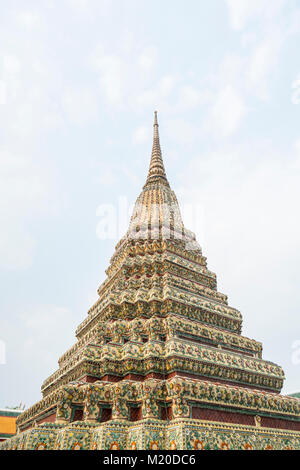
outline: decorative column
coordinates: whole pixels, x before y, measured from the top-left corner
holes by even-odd
[[[161,334],[163,329],[162,326],[162,321],[160,318],[154,317],[150,320],[149,324],[150,340],[159,340],[160,338],[160,334]]]
[[[71,418],[72,408],[73,395],[67,390],[62,390],[59,395],[59,398],[57,406],[56,421],[57,424],[65,424],[69,423]]]
[[[171,389],[172,389],[172,413],[174,418],[180,418],[184,417],[189,418],[190,416],[190,407],[185,397],[185,393],[183,385],[177,382],[169,384]]]
[[[159,419],[159,408],[157,404],[158,394],[158,388],[159,388],[157,383],[152,384],[150,383],[145,383],[147,384],[143,384],[143,395],[142,414],[143,418],[150,418]]]
[[[89,386],[86,392],[86,396],[84,404],[84,421],[95,422],[97,422],[98,417],[99,413],[98,400],[99,402],[99,395],[93,386]]]
[[[112,415],[112,419],[124,420],[128,420],[129,416],[129,412],[127,404],[127,400],[125,388],[118,385],[114,387],[113,394],[113,398]]]

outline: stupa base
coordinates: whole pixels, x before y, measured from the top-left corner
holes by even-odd
[[[147,419],[136,422],[120,421],[114,420],[100,425],[96,423],[76,422],[66,425],[46,423],[18,435],[2,443],[0,449],[15,450],[300,450],[300,432],[281,430],[251,426],[228,424],[187,419],[179,419],[168,422]]]

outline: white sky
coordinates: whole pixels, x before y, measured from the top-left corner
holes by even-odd
[[[212,0],[208,2],[171,0],[26,0],[12,0],[0,4],[0,319],[0,343],[6,347],[6,364],[0,364],[0,407],[14,406],[22,401],[28,406],[39,399],[41,382],[57,367],[57,359],[75,340],[75,329],[93,302],[117,240],[100,240],[97,234],[100,204],[112,204],[117,207],[120,197],[133,204],[145,181],[151,149],[153,110],[159,111],[161,141],[168,178],[183,208],[192,204],[199,208],[197,218],[186,210],[185,225],[196,232],[209,266],[218,276],[219,290],[229,295],[229,304],[241,310],[244,319],[243,334],[263,342],[265,358],[283,366],[286,373],[285,392],[300,390],[299,266],[300,230],[299,211],[300,189],[300,68],[299,58],[300,6],[296,0]]]

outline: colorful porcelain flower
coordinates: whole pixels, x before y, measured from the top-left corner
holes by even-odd
[[[204,446],[203,441],[197,440],[195,440],[194,443],[194,449],[197,450],[204,450]]]
[[[39,443],[36,448],[38,450],[45,450],[46,448],[46,447],[45,443]]]
[[[159,446],[157,441],[154,441],[150,443],[150,450],[159,450]]]
[[[229,444],[226,442],[222,442],[220,446],[220,450],[229,450],[230,448]]]
[[[77,442],[73,445],[72,450],[81,450],[81,446],[80,443]]]
[[[110,447],[110,450],[120,450],[119,443],[117,442],[113,442]]]
[[[174,440],[173,440],[170,445],[170,449],[172,450],[176,450],[177,448],[177,446]]]
[[[244,445],[244,450],[253,450],[253,448],[251,444],[247,443],[245,444]]]

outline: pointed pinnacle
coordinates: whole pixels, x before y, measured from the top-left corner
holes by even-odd
[[[168,184],[168,183],[164,166],[162,156],[160,145],[159,134],[159,128],[157,116],[157,110],[154,113],[154,128],[153,143],[152,152],[149,170],[146,184],[154,181],[158,179]]]

